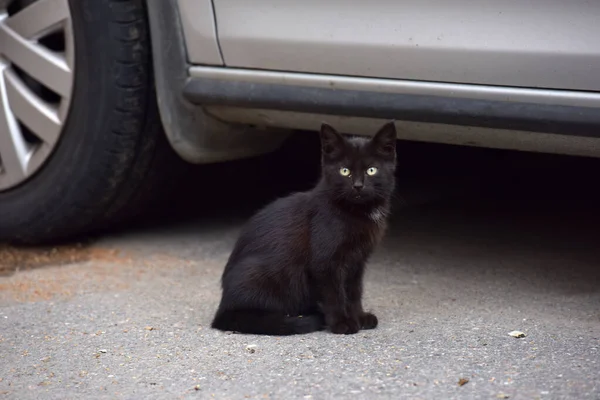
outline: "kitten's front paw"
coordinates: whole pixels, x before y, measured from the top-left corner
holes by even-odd
[[[363,313],[359,318],[361,328],[364,329],[372,329],[376,328],[378,324],[378,320],[376,316],[374,314],[370,313]]]
[[[360,326],[358,321],[348,318],[346,319],[340,320],[333,324],[330,329],[332,333],[337,334],[355,334],[360,330]]]

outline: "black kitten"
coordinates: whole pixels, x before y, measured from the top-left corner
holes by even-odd
[[[345,138],[329,125],[323,124],[320,135],[322,146],[322,178],[314,189],[277,200],[258,212],[243,229],[225,268],[222,278],[223,296],[212,325],[216,329],[256,334],[283,335],[306,333],[329,328],[333,333],[351,334],[363,329],[376,328],[378,321],[376,316],[363,310],[361,299],[365,264],[384,232],[390,207],[390,199],[395,185],[396,147],[396,132],[394,124],[390,122],[382,127],[372,139],[357,137]]]

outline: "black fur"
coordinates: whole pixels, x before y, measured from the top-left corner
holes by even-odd
[[[378,322],[376,316],[364,311],[362,305],[363,276],[366,262],[384,233],[395,183],[396,149],[396,131],[393,123],[388,123],[371,139],[359,137],[344,138],[328,125],[324,124],[321,129],[322,157],[322,177],[316,187],[310,191],[291,195],[277,200],[258,212],[243,229],[225,268],[222,278],[222,300],[211,326],[216,329],[256,334],[287,335],[311,332],[327,328],[334,333],[349,334],[376,327]],[[366,172],[372,167],[378,168],[373,176]]]

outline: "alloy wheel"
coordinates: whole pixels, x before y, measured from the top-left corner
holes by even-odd
[[[69,110],[74,76],[74,46],[70,11],[68,0],[0,0],[0,192],[19,185],[35,174],[49,157],[59,140]]]

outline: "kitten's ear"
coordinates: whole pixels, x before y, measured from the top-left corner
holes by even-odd
[[[321,127],[320,134],[322,153],[324,156],[329,157],[335,156],[343,147],[344,138],[331,126],[326,123],[322,123]]]
[[[394,157],[396,152],[396,140],[397,134],[395,125],[395,121],[390,121],[381,127],[377,133],[373,137],[371,142],[373,145],[376,152],[384,156],[390,157]]]

